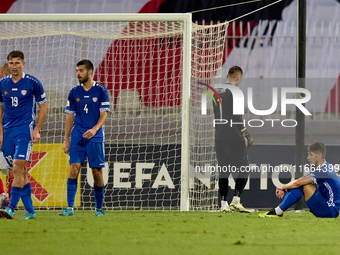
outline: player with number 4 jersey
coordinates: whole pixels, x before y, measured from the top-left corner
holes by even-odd
[[[110,111],[110,104],[108,94],[106,87],[94,81],[93,80],[92,86],[89,90],[85,90],[82,84],[72,89],[71,90],[68,97],[68,100],[65,112],[67,113],[74,114],[74,128],[72,131],[72,139],[79,141],[82,140],[86,143],[90,141],[84,139],[83,134],[88,130],[93,128],[97,123],[100,117],[100,112],[105,111]],[[104,142],[104,131],[102,126],[91,139],[92,142]]]
[[[69,154],[70,172],[67,184],[67,198],[68,206],[64,212],[60,213],[60,216],[74,216],[73,208],[75,196],[77,189],[77,180],[81,166],[85,162],[86,155],[93,173],[94,183],[95,207],[95,216],[106,216],[102,209],[104,196],[104,184],[102,170],[105,164],[105,157],[104,130],[103,126],[107,118],[107,112],[110,111],[110,103],[108,93],[106,87],[92,80],[93,64],[88,60],[83,60],[77,63],[77,75],[80,85],[72,88],[69,94],[65,112],[68,113],[66,120],[64,147],[64,152]],[[71,142],[69,139],[72,129]]]

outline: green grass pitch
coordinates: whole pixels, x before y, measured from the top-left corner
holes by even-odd
[[[246,214],[237,213],[225,214],[217,212],[190,212],[156,211],[106,211],[106,217],[94,217],[94,211],[75,211],[75,217],[62,217],[58,216],[59,211],[37,211],[37,220],[20,220],[24,211],[16,211],[14,220],[0,219],[0,254],[55,254],[62,255],[69,254],[73,255],[78,254],[175,254],[262,254],[339,254],[340,248],[340,219],[323,219],[314,217],[310,212],[300,213],[285,213],[283,218],[259,218],[258,213]]]

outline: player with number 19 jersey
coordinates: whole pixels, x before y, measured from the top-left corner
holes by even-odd
[[[88,130],[94,127],[97,123],[100,117],[100,111],[110,111],[110,103],[107,88],[101,84],[94,81],[93,85],[87,92],[81,84],[71,89],[70,93],[69,93],[67,105],[65,111],[66,113],[75,114],[74,125],[72,130],[71,143],[77,142],[81,140],[89,140],[83,138],[83,134]],[[104,130],[102,126],[95,135],[91,139],[92,142],[104,142]]]
[[[17,83],[13,83],[11,75],[7,75],[0,80],[0,104],[3,105],[3,128],[11,128],[19,126],[26,124],[34,123],[36,115],[36,103],[41,104],[46,102],[46,99],[43,87],[39,80],[32,76],[24,73],[22,77]]]
[[[13,167],[13,160],[16,159],[25,160],[29,161],[30,152],[31,152],[33,144],[31,136],[35,125],[36,109],[36,103],[41,104],[46,103],[46,98],[43,87],[40,81],[33,76],[23,73],[22,77],[18,82],[14,83],[11,75],[7,75],[0,80],[0,104],[3,105],[3,116],[4,138],[1,150],[2,150],[5,158],[10,167]]]

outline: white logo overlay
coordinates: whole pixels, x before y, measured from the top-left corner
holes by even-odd
[[[287,105],[295,105],[304,115],[309,116],[313,115],[305,108],[303,104],[308,102],[311,98],[311,94],[310,91],[304,88],[290,87],[282,87],[280,91],[280,100],[281,104],[280,113],[284,117],[287,113]],[[251,127],[262,127],[266,123],[270,123],[273,128],[278,121],[284,127],[294,127],[299,123],[294,119],[256,119],[243,120],[243,122],[235,122],[222,118],[223,102],[222,97],[220,102],[219,100],[214,100],[220,108],[220,119],[213,119],[213,126],[220,125],[228,125],[232,126],[238,124],[243,124],[245,127],[247,123]],[[245,107],[245,98],[241,89],[231,84],[217,84],[213,86],[215,90],[214,93],[222,90],[224,91],[228,89],[231,93],[233,98],[233,115],[243,115]],[[247,88],[247,106],[250,112],[255,115],[262,116],[273,114],[277,110],[278,104],[278,88],[274,87],[272,89],[272,104],[270,108],[265,110],[259,110],[254,107],[253,96],[253,89],[250,87]],[[208,94],[204,92],[202,93],[201,110],[201,115],[207,115],[207,104]],[[305,94],[305,97],[288,98],[287,93],[293,93],[297,95]],[[211,92],[210,95],[212,97]]]

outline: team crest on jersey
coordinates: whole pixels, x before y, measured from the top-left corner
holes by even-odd
[[[93,97],[93,102],[97,102],[97,98],[95,97]]]
[[[8,93],[7,91],[4,91],[4,92],[5,97]]]
[[[21,93],[24,97],[26,95],[27,91],[25,90],[21,90]]]
[[[76,98],[76,101],[79,102],[80,102],[80,98]]]

